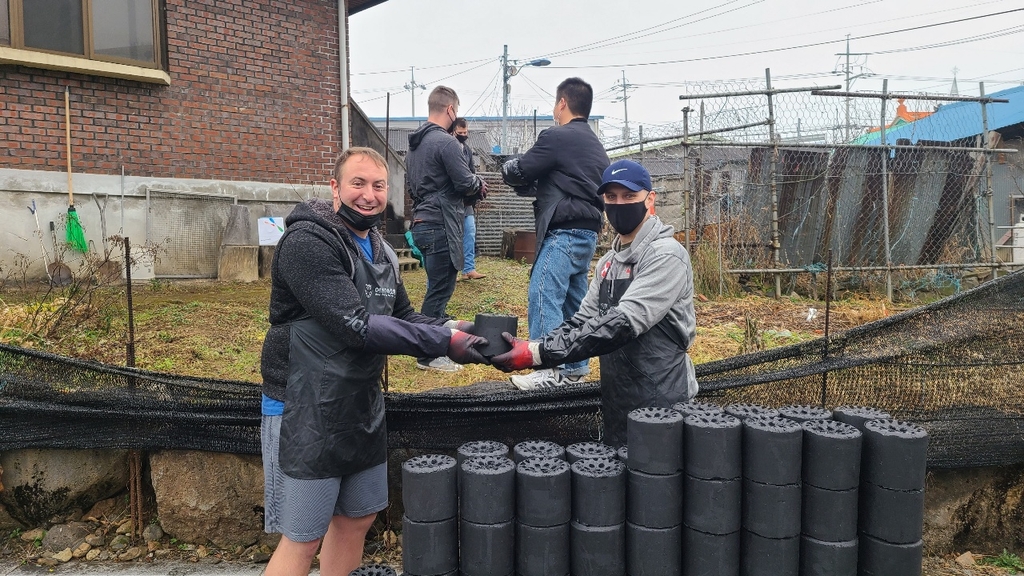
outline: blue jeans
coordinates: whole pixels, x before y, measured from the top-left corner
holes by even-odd
[[[475,270],[475,247],[476,233],[475,214],[466,214],[464,222],[463,247],[464,261],[463,274],[467,274]]]
[[[444,318],[447,305],[455,289],[458,272],[451,260],[446,233],[442,224],[420,222],[411,227],[414,241],[424,257],[424,266],[427,276],[427,285],[423,303],[420,312],[425,315],[436,318]],[[418,358],[423,363],[429,362],[433,358]]]
[[[591,230],[577,229],[557,229],[548,232],[544,238],[531,275],[528,294],[528,318],[529,336],[531,340],[539,339],[575,314],[587,292],[589,267],[596,249],[597,233]],[[579,376],[589,374],[588,360],[563,365],[560,369],[569,375]]]

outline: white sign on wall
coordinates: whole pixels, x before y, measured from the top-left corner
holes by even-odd
[[[262,217],[258,219],[258,231],[259,245],[264,246],[272,246],[277,244],[283,234],[285,227],[284,217]]]

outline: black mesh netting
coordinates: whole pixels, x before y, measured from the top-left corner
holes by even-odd
[[[920,423],[930,432],[929,464],[934,467],[966,467],[1024,462],[1024,394],[1021,372],[1024,361],[1024,274],[1023,270],[955,296],[832,336],[826,354],[824,338],[697,366],[702,398],[719,403],[752,402],[774,406],[825,403],[829,408],[851,404],[881,407],[899,419]],[[250,383],[189,378],[97,364],[9,346],[0,346],[0,451],[30,447],[61,448],[177,448],[239,453],[259,453],[260,387]],[[451,451],[466,440],[493,439],[512,445],[524,439],[546,439],[565,444],[598,438],[600,390],[594,383],[547,391],[519,392],[504,380],[414,394],[387,394],[388,423],[391,446]]]

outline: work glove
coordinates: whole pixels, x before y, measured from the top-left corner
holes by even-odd
[[[541,365],[539,342],[533,342],[516,338],[505,331],[502,336],[512,347],[511,351],[491,357],[491,364],[505,372],[510,372],[534,367]]]
[[[485,346],[489,343],[485,338],[467,333],[456,329],[452,329],[452,334],[449,345],[447,356],[456,363],[463,364],[477,363],[478,364],[487,364],[488,361],[476,348],[480,346]]]
[[[452,319],[444,322],[444,327],[472,334],[475,330],[475,326],[474,323],[467,321]]]

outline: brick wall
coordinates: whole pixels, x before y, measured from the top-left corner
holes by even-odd
[[[265,3],[242,0],[166,0],[167,69],[171,77],[171,86],[15,66],[0,66],[0,168],[65,171],[63,87],[71,86],[73,171],[117,175],[123,163],[129,174],[141,176],[304,183],[323,183],[329,176],[332,163],[339,149],[337,0],[273,0]]]

